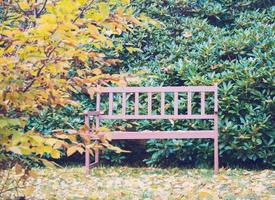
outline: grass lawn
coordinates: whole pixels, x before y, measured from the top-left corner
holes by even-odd
[[[111,167],[100,167],[92,169],[89,176],[85,176],[81,167],[68,167],[60,169],[37,169],[39,177],[31,180],[27,184],[34,184],[35,188],[30,199],[130,199],[153,199],[157,200],[168,199],[233,199],[275,199],[275,172],[271,170],[255,171],[251,171],[239,169],[220,169],[220,175],[214,176],[212,170],[198,169],[185,169],[173,168],[169,169],[147,168]]]

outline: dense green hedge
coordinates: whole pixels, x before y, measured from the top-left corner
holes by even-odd
[[[141,49],[142,53],[138,52],[131,54],[123,52],[121,58],[125,61],[118,69],[122,72],[134,73],[141,70],[145,73],[144,79],[140,85],[152,86],[185,85],[211,85],[215,82],[219,82],[220,135],[219,139],[220,159],[223,164],[232,164],[237,165],[254,163],[263,166],[274,166],[274,154],[275,120],[274,113],[275,107],[274,100],[275,87],[274,80],[274,34],[275,8],[270,1],[258,0],[250,1],[246,0],[238,1],[207,1],[169,0],[165,1],[151,0],[134,0],[133,4],[138,12],[142,12],[151,17],[160,21],[162,28],[153,27],[123,35],[125,44],[133,44]],[[213,142],[209,140],[150,140],[146,145],[140,142],[134,143],[122,142],[123,146],[130,148],[133,152],[139,151],[139,156],[133,155],[111,155],[112,153],[104,154],[107,160],[113,157],[113,162],[118,163],[130,157],[143,160],[146,151],[146,163],[150,165],[176,165],[206,163],[211,163],[213,155]],[[61,128],[69,128],[68,123],[79,126],[83,120],[79,113],[88,107],[92,110],[95,105],[84,95],[76,95],[77,99],[81,100],[83,107],[77,110],[69,107],[59,111],[48,111],[29,121],[30,127],[34,126],[47,133],[56,127]],[[211,125],[198,121],[174,122],[162,120],[153,122],[141,121],[135,128],[139,130],[144,129],[168,130],[172,128],[179,129],[183,127],[200,128]],[[118,122],[112,122],[122,125],[126,127],[130,124]]]

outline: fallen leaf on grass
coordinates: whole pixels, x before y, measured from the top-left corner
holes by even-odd
[[[31,187],[27,187],[26,190],[25,188],[23,192],[26,197],[28,197],[32,194],[35,189],[32,185]]]

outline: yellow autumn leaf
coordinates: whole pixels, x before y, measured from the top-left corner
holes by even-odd
[[[113,48],[114,46],[113,42],[111,40],[107,40],[107,42],[106,42],[109,48]]]
[[[55,164],[45,159],[39,159],[42,161],[43,165],[45,165],[45,166],[50,168],[54,168],[57,166]]]
[[[56,159],[60,158],[60,152],[57,150],[53,149],[50,153],[52,158]]]
[[[66,143],[64,141],[60,141],[60,140],[54,144],[53,147],[54,149],[58,149],[62,147],[64,144],[64,147]],[[71,138],[70,140],[72,141]]]
[[[121,148],[114,146],[110,144],[104,144],[107,148],[116,152],[117,153],[124,153],[122,152],[126,153],[129,153],[131,151],[121,149]]]
[[[102,16],[102,20],[104,20],[108,18],[109,16],[110,10],[109,5],[104,2],[100,2],[98,5],[101,16]]]
[[[99,127],[97,130],[100,132],[106,132],[110,131],[110,129],[106,127]]]
[[[44,143],[45,141],[46,140],[42,137],[38,135],[29,135],[30,139],[32,139],[32,141],[37,143],[40,144]]]
[[[126,49],[127,49],[129,53],[138,52],[142,52],[142,50],[138,48],[130,47],[126,47]]]
[[[57,70],[56,69],[55,65],[52,64],[48,66],[47,69],[48,69],[50,73],[55,74]]]
[[[60,17],[64,18],[65,19],[72,18],[74,15],[75,11],[77,11],[78,10],[80,5],[78,5],[75,3],[71,1],[67,0],[63,0],[58,2],[60,3],[55,6],[60,9],[57,10],[60,12]]]
[[[124,4],[130,4],[130,0],[122,0],[120,1]]]
[[[25,143],[21,143],[20,145],[20,149],[22,153],[22,154],[27,156],[28,155],[32,155],[30,154],[36,153],[32,147],[26,142]]]
[[[33,178],[36,178],[38,175],[34,170],[30,170],[26,173],[29,173],[27,174]]]
[[[40,153],[39,154],[43,155],[45,153],[51,153],[53,149],[52,148],[51,146],[40,146],[36,148],[38,149],[36,150]]]
[[[110,132],[105,132],[104,136],[106,140],[111,141],[112,139],[112,133]]]
[[[229,179],[225,176],[223,175],[218,175],[217,178],[219,181],[224,181]]]
[[[46,15],[42,15],[39,20],[38,19],[39,24],[43,25],[44,24],[50,24],[52,25],[57,23],[57,19],[56,15],[52,14],[44,14]]]
[[[72,142],[77,142],[77,136],[75,135],[68,135],[68,139]]]
[[[48,138],[45,140],[45,144],[52,146],[58,142],[60,141],[60,140],[53,138]]]
[[[86,0],[78,0],[77,2],[82,6],[88,1]]]
[[[100,68],[96,68],[91,71],[94,75],[100,75],[102,72]]]
[[[99,129],[98,127],[98,132],[104,132],[104,139],[108,140],[109,141],[113,140],[112,139],[112,133],[111,133],[109,128],[105,127],[100,127]]]
[[[26,197],[30,196],[33,192],[33,191],[36,189],[32,186],[25,188],[23,192]]]
[[[69,135],[65,134],[57,134],[55,135],[57,138],[64,139],[69,139]]]
[[[94,47],[98,49],[99,49],[103,46],[98,42],[93,42]]]
[[[17,163],[15,166],[15,171],[17,175],[22,173],[23,171],[23,169],[21,165]]]
[[[6,119],[0,119],[0,128],[2,128],[8,125],[8,120]]]
[[[25,10],[30,9],[30,8],[29,4],[25,1],[22,1],[17,4],[19,5],[21,9]]]
[[[207,199],[211,198],[212,200],[213,197],[212,192],[207,190],[203,191],[200,191],[199,194],[199,199]]]
[[[70,156],[75,153],[78,152],[82,153],[83,152],[83,148],[82,148],[78,146],[72,146],[68,148],[67,151],[67,156]]]

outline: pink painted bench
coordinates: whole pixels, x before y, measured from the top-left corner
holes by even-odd
[[[134,119],[144,119],[148,120],[165,119],[177,120],[178,119],[210,119],[214,121],[214,126],[213,130],[201,130],[179,131],[142,131],[138,132],[120,131],[112,131],[112,140],[145,139],[173,139],[196,138],[210,138],[214,140],[214,171],[216,175],[218,172],[218,89],[217,84],[213,86],[187,86],[165,87],[102,87],[96,89],[96,111],[90,112],[91,111],[85,112],[85,123],[89,130],[87,133],[93,140],[99,140],[98,135],[104,135],[104,132],[97,132],[97,135],[93,134],[93,130],[90,127],[90,119],[95,118],[95,127],[97,130],[100,126],[100,120],[117,120],[121,119],[125,120]],[[210,114],[205,113],[205,96],[206,92],[213,93],[214,107],[214,111]],[[89,173],[90,166],[95,166],[99,161],[99,150],[95,150],[95,161],[91,164],[89,150],[86,150],[85,155],[85,165],[86,173]],[[200,93],[200,114],[192,114],[191,101],[192,103],[192,93]],[[179,93],[187,93],[187,114],[180,114],[178,109],[179,105]],[[173,103],[173,114],[166,114],[165,105],[165,93],[173,93],[174,98]],[[160,93],[161,98],[160,101],[160,114],[152,114],[152,94]],[[121,102],[122,112],[119,114],[114,114],[113,110],[114,96],[117,93],[122,95],[122,104]],[[139,94],[144,94],[144,93],[148,95],[147,104],[147,114],[140,114],[139,101]],[[132,106],[133,114],[129,114],[126,112],[127,102],[126,95],[130,93],[134,95],[134,103]],[[106,101],[106,94],[107,96],[109,109],[107,114],[101,114],[100,105],[104,98]],[[105,94],[105,98],[100,97]]]

